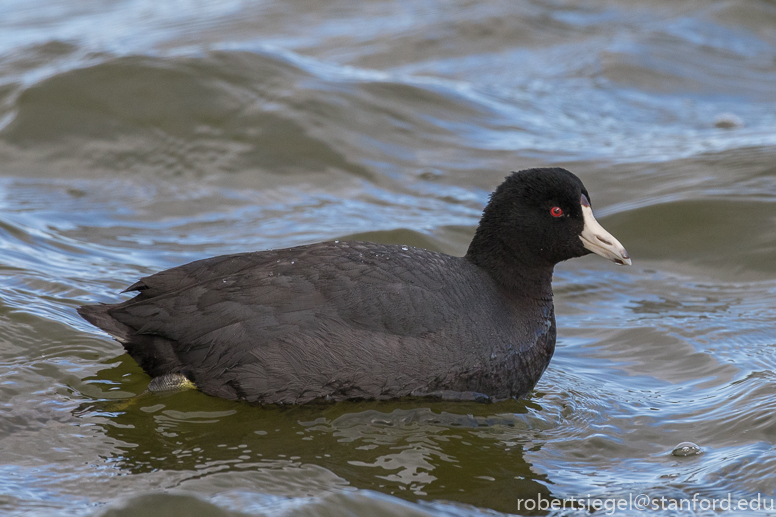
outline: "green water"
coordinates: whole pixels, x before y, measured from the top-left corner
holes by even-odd
[[[482,516],[490,512],[526,514],[525,501],[589,498],[631,501],[620,514],[643,514],[630,503],[638,494],[675,501],[776,499],[776,309],[776,6],[770,1],[660,2],[308,2],[61,2],[6,2],[0,20],[0,514],[13,516],[270,515],[387,515]],[[559,336],[554,360],[529,399],[489,405],[422,401],[367,402],[263,409],[211,398],[195,391],[141,395],[150,380],[118,344],[76,316],[77,305],[120,300],[119,292],[142,275],[212,255],[350,238],[407,244],[459,255],[465,251],[488,195],[509,171],[540,165],[566,166],[584,180],[600,222],[626,246],[635,265],[624,269],[592,256],[559,265],[554,285]],[[696,443],[704,454],[684,457],[670,455],[677,443]],[[697,504],[685,514],[717,514]],[[666,506],[650,513],[677,514]]]

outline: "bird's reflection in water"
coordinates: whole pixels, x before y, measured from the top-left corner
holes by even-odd
[[[79,417],[101,427],[106,435],[116,440],[113,456],[105,459],[117,470],[133,474],[163,470],[180,472],[170,488],[200,488],[204,479],[213,488],[228,482],[227,486],[283,496],[314,495],[340,489],[370,489],[412,500],[442,500],[468,504],[513,513],[517,499],[537,496],[550,497],[547,476],[534,472],[524,457],[524,446],[538,447],[532,440],[541,407],[535,402],[513,400],[492,404],[465,402],[444,402],[414,398],[386,402],[368,401],[286,407],[248,405],[207,396],[195,390],[156,394],[143,392],[148,381],[130,357],[124,356],[113,366],[83,381],[104,390],[106,397],[79,406]],[[119,391],[139,394],[120,399],[107,399],[108,394]]]

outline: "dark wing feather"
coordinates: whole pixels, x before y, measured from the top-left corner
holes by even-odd
[[[390,379],[357,380],[373,371],[376,363],[395,361],[395,368],[380,369],[398,377],[392,385],[404,383],[400,377],[414,378],[438,367],[417,359],[439,357],[438,351],[428,350],[429,337],[453,325],[465,327],[460,321],[450,322],[443,315],[460,313],[456,310],[445,310],[440,304],[459,304],[454,287],[447,297],[438,294],[446,285],[438,275],[449,268],[450,257],[420,250],[407,250],[404,257],[393,247],[355,243],[338,245],[330,243],[282,250],[218,257],[181,266],[144,278],[130,288],[140,293],[125,303],[105,307],[107,319],[95,324],[121,338],[130,353],[154,376],[177,370],[187,375],[205,391],[228,389],[247,398],[264,400],[273,391],[272,401],[322,396],[326,393],[345,392],[363,384],[389,383]],[[163,341],[173,356],[146,347],[150,338]],[[416,253],[423,253],[424,270],[418,271]],[[132,331],[118,335],[113,331],[118,326]],[[289,387],[287,397],[278,386]],[[440,365],[450,366],[449,360],[439,360]]]

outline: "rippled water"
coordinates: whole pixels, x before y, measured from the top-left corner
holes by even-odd
[[[685,2],[476,2],[454,1],[284,2],[100,1],[4,1],[0,29],[0,511],[5,515],[450,515],[526,512],[517,501],[571,497],[776,498],[776,22],[776,4],[768,0]],[[510,170],[549,164],[570,168],[585,181],[602,224],[627,246],[635,266],[621,269],[593,256],[560,265],[554,277],[559,340],[554,361],[529,399],[489,405],[413,401],[348,403],[279,409],[250,407],[191,392],[139,396],[149,379],[120,346],[75,315],[78,304],[119,299],[118,292],[142,275],[215,254],[349,238],[404,243],[462,255],[488,194]],[[688,441],[699,445],[702,455],[673,456],[673,447]]]

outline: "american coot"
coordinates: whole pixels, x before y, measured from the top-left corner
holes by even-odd
[[[125,290],[139,292],[133,299],[114,305],[94,305],[78,308],[81,316],[117,339],[152,378],[155,389],[191,383],[209,395],[255,403],[296,404],[315,400],[382,399],[406,396],[436,396],[448,399],[496,400],[528,394],[547,367],[554,352],[556,333],[551,284],[555,263],[594,252],[619,264],[631,264],[626,250],[593,217],[587,190],[575,175],[559,167],[512,172],[491,196],[465,257],[455,257],[422,249],[364,242],[327,242],[279,250],[244,253],[200,260],[143,278]]]

